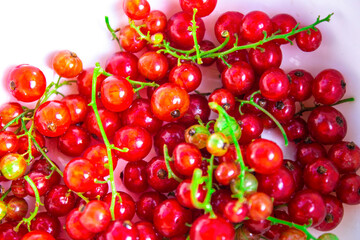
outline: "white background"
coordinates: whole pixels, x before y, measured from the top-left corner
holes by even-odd
[[[82,60],[85,67],[93,66],[97,61],[104,65],[107,57],[118,50],[116,43],[112,41],[104,22],[104,15],[109,16],[113,28],[126,24],[127,19],[122,10],[122,0],[64,0],[60,1],[38,0],[15,0],[1,2],[0,27],[0,79],[4,82],[0,86],[0,103],[14,99],[7,93],[5,85],[6,74],[11,67],[25,63],[38,67],[44,72],[48,83],[57,78],[49,66],[50,60],[55,51],[66,49],[76,52]],[[358,43],[360,36],[359,28],[360,16],[358,12],[360,8],[360,0],[309,0],[305,1],[285,0],[218,0],[217,7],[211,16],[204,18],[207,29],[206,39],[215,40],[213,36],[213,27],[217,17],[223,12],[232,10],[244,13],[254,10],[263,10],[271,16],[280,13],[291,13],[302,25],[311,24],[319,14],[323,17],[330,13],[335,13],[330,23],[322,23],[319,27],[323,34],[323,44],[317,51],[310,53],[304,53],[298,50],[296,46],[283,46],[283,62],[281,66],[286,72],[296,68],[303,68],[315,75],[323,69],[328,68],[335,68],[342,72],[347,83],[347,92],[345,97],[357,97],[360,90],[360,72],[359,61],[360,47]],[[342,239],[360,239],[355,235],[360,234],[360,207],[354,206],[345,206],[346,210],[344,220],[334,232]],[[348,134],[345,140],[352,140],[360,144],[360,129],[358,118],[360,110],[360,102],[348,103],[338,107],[348,119]],[[149,0],[152,8],[163,10],[168,16],[180,10],[178,0]],[[201,90],[210,90],[221,85],[216,68],[212,66],[209,70],[203,71],[204,77]],[[293,158],[293,146],[286,150],[286,157]],[[275,139],[281,143],[280,138],[276,134]],[[267,131],[264,136],[270,137]]]

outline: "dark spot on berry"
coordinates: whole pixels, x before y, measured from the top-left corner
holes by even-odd
[[[325,218],[325,221],[328,223],[332,223],[334,220],[334,216],[332,214],[328,213]]]
[[[196,130],[193,128],[191,128],[188,133],[189,133],[190,136],[194,136],[196,134]]]
[[[275,103],[275,105],[278,110],[282,110],[285,106],[285,104],[281,101],[279,101]]]
[[[309,137],[307,137],[304,141],[304,143],[309,144],[313,143],[313,140]]]
[[[126,220],[123,222],[123,226],[128,229],[131,229],[132,227],[132,225],[130,221]]]
[[[341,82],[341,86],[343,90],[344,89],[346,88],[346,84],[344,80],[342,78]]]
[[[294,75],[298,77],[303,77],[304,75],[305,74],[301,71],[296,71],[295,70]]]
[[[70,52],[70,56],[74,58],[78,57],[77,56],[77,54],[73,52]]]
[[[47,147],[43,147],[42,150],[45,152],[43,153],[48,153],[48,148]]]
[[[11,90],[15,90],[16,89],[16,85],[14,81],[11,81],[10,84],[10,88]]]
[[[222,149],[227,149],[229,147],[228,144],[229,143],[223,143]]]
[[[350,142],[345,146],[350,150],[354,150],[356,146],[354,142]]]
[[[287,76],[289,83],[292,83],[292,79],[290,75],[288,73]]]
[[[291,162],[287,161],[284,166],[288,169],[288,170],[293,171],[295,168],[293,164]]]
[[[100,100],[101,96],[101,92],[99,90],[96,94],[97,98],[99,98]]]
[[[123,180],[123,174],[124,176],[123,170],[120,174],[120,179]]]
[[[260,99],[259,99],[257,104],[261,107],[265,107],[266,103],[266,100],[262,98]]]
[[[221,106],[227,111],[229,110],[230,106],[230,104],[228,103],[226,103]]]
[[[337,116],[336,118],[336,122],[341,126],[343,126],[343,121],[341,117]]]
[[[180,111],[179,110],[175,110],[170,113],[173,118],[177,118],[180,117]]]
[[[47,129],[53,132],[55,132],[57,128],[56,124],[55,124],[52,122],[51,122],[47,124]]]
[[[168,174],[166,170],[162,169],[160,169],[157,173],[158,178],[163,179],[167,178],[167,176]]]
[[[326,173],[327,171],[327,169],[323,166],[319,166],[317,169],[317,173],[322,174]]]

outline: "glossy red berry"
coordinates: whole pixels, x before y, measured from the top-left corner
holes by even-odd
[[[229,42],[228,40],[227,46],[233,46],[236,40],[235,36],[240,37],[240,32],[241,22],[244,16],[242,13],[235,11],[228,11],[220,15],[216,21],[214,28],[216,38],[218,42],[223,43],[227,37],[228,36],[229,38]]]
[[[17,151],[18,147],[18,142],[19,142],[17,137],[15,134],[15,133],[8,131],[1,131],[0,134],[0,157],[1,157],[8,153],[13,153]]]
[[[327,196],[323,196],[326,208],[326,215],[324,221],[317,226],[316,229],[322,231],[328,231],[332,230],[337,227],[340,223],[343,217],[344,213],[344,208],[342,202],[334,196],[330,195],[325,195]]]
[[[189,95],[190,99],[189,107],[188,109],[182,118],[179,119],[178,122],[184,124],[185,126],[189,126],[193,125],[198,124],[198,121],[199,117],[202,122],[207,122],[209,119],[210,113],[211,111],[208,105],[208,100],[204,96],[197,94],[191,94]]]
[[[188,93],[183,89],[177,85],[172,83],[166,83],[157,88],[153,94],[151,98],[151,109],[154,114],[157,118],[161,120],[170,122],[175,121],[180,118],[185,114],[189,107],[190,101]]]
[[[19,198],[23,198],[27,196],[27,193],[25,189],[25,179],[23,178],[18,178],[17,180],[13,180],[11,183],[11,191],[14,195],[15,196]]]
[[[81,211],[81,215],[79,218],[80,224],[85,227],[85,228],[91,232],[96,233],[104,231],[108,226],[111,220],[111,214],[108,206],[105,202],[98,200],[93,200],[86,204],[85,208]]]
[[[164,158],[159,156],[155,157],[153,157],[148,163],[147,168],[146,166],[147,181],[150,186],[154,189],[160,192],[169,192],[175,190],[179,183],[175,179],[171,178],[168,178],[168,173]],[[173,162],[170,162],[170,167],[174,170],[173,166]]]
[[[160,80],[165,77],[168,70],[168,63],[167,59],[163,54],[155,52],[156,51],[150,51],[145,53],[139,58],[138,65],[138,69],[141,75],[145,77],[147,79],[151,81],[156,81]]]
[[[127,52],[116,52],[108,58],[106,63],[105,70],[107,72],[119,77],[127,78],[128,77],[133,80],[136,80],[139,74],[138,69],[138,57],[135,55],[131,53]]]
[[[271,20],[273,24],[274,32],[280,31],[279,32],[278,34],[286,34],[290,32],[296,27],[297,23],[297,22],[294,17],[288,14],[284,13],[280,14],[278,14],[272,17]],[[279,39],[275,41],[279,44],[286,44],[290,42],[284,39]],[[293,36],[289,37],[289,40],[293,40],[295,37],[296,36]]]
[[[56,53],[52,60],[52,65],[55,72],[61,77],[68,78],[72,78],[77,76],[81,73],[83,69],[83,65],[81,60],[77,55],[77,54],[68,50],[63,50]]]
[[[64,216],[66,215],[74,208],[76,199],[74,193],[68,190],[70,189],[64,185],[57,185],[53,187],[52,187],[45,196],[44,200],[44,204],[47,211],[52,215],[58,217]]]
[[[121,198],[121,202],[120,203],[119,197],[116,197],[115,203],[115,207],[114,211],[116,220],[130,220],[134,217],[135,213],[135,203],[133,199],[130,195],[125,192],[118,191],[119,194]],[[103,199],[103,201],[107,203],[108,207],[112,206],[111,205],[112,194],[108,193]]]
[[[240,172],[240,167],[234,162],[223,162],[219,164],[215,171],[214,175],[217,182],[223,185],[229,185],[231,181],[239,176]]]
[[[228,68],[222,72],[221,79],[224,86],[227,89],[231,92],[236,96],[244,94],[248,92],[254,86],[255,82],[255,74],[252,68],[248,63],[242,61],[240,62],[234,63],[231,68]]]
[[[304,181],[307,187],[311,189],[315,190],[324,195],[328,194],[334,190],[338,183],[339,179],[339,173],[335,166],[328,159],[320,158],[311,164],[306,165],[304,169]]]
[[[330,105],[335,103],[340,100],[344,95],[346,91],[346,84],[343,76],[338,70],[334,69],[325,69],[318,74],[315,78],[313,82],[312,89],[312,93],[314,97],[316,102],[321,104]]]
[[[46,194],[46,193],[50,188],[51,187],[49,179],[45,178],[48,176],[44,173],[39,171],[29,171],[31,172],[26,175],[32,180],[36,187],[40,196],[42,196]],[[25,187],[27,194],[33,197],[35,197],[35,193],[31,185],[27,182],[25,183]]]
[[[174,166],[179,173],[186,176],[192,176],[192,174],[195,169],[195,168],[199,168],[202,160],[202,156],[200,151],[195,145],[188,143],[181,143],[177,145],[173,151],[173,154]]]
[[[98,109],[98,112],[103,126],[106,134],[109,139],[112,139],[116,131],[121,127],[121,123],[118,114],[104,108],[100,108],[102,109]],[[88,132],[97,138],[102,139],[102,137],[96,118],[94,111],[89,111],[84,123]]]
[[[95,167],[91,161],[87,159],[83,158],[75,158],[71,160],[66,164],[63,174],[64,174],[63,178],[66,185],[68,187],[72,190],[78,192],[85,192],[89,190],[94,187],[95,183],[94,180],[96,176],[96,171]]]
[[[259,234],[257,235],[263,234],[270,229],[271,225],[271,222],[265,219],[263,220],[259,220],[257,221],[250,219],[244,221],[244,225],[247,229],[250,232],[254,234]]]
[[[25,236],[21,239],[24,240],[40,240],[38,239],[47,240],[55,240],[55,238],[50,234],[44,231],[39,230],[35,230],[23,235]]]
[[[10,92],[17,100],[25,102],[32,102],[37,100],[44,94],[46,87],[46,79],[42,71],[36,67],[30,65],[22,64],[24,65],[19,65],[13,68],[10,72],[7,79],[8,88]]]
[[[260,192],[256,192],[247,197],[248,207],[249,205],[249,211],[248,215],[250,219],[257,221],[264,220],[271,215],[271,214],[273,210],[273,203],[271,199],[267,194]]]
[[[314,29],[310,29],[306,31],[303,31],[301,32],[296,35],[296,41],[297,45],[302,51],[307,52],[315,51],[320,45],[322,41],[322,35],[319,29],[315,27],[315,31]]]
[[[58,218],[51,215],[45,212],[41,212],[40,214],[39,212],[31,223],[31,227],[30,225],[32,231],[43,231],[48,233],[52,235],[54,238],[58,236],[61,230],[61,224]]]
[[[327,156],[326,150],[323,145],[313,141],[309,138],[307,138],[297,146],[296,156],[296,160],[304,166],[309,163],[312,163],[318,158]]]
[[[65,103],[55,100],[51,100],[53,101],[48,101],[42,104],[36,111],[34,117],[34,122],[36,127],[39,132],[45,136],[50,137],[56,137],[64,134],[69,127],[71,123],[71,116],[68,108]]]
[[[262,45],[258,48],[253,49],[253,48],[249,50],[249,61],[254,70],[257,74],[261,74],[267,70],[273,67],[275,68],[279,68],[282,62],[282,52],[280,47],[277,43],[271,42],[269,42]]]
[[[95,234],[89,231],[83,226],[82,225],[79,220],[82,214],[80,210],[76,208],[75,207],[67,216],[65,222],[65,227],[66,231],[70,238],[78,240],[84,240],[92,238]]]
[[[219,216],[215,218],[210,218],[209,215],[202,215],[194,221],[190,229],[190,239],[193,240],[214,240],[219,238],[224,239],[234,239],[235,235],[235,231],[234,228],[231,223],[230,223],[223,218]]]
[[[132,162],[128,162],[125,167],[122,173],[121,177],[125,186],[129,191],[138,193],[143,192],[148,188],[148,186],[146,174],[146,168],[147,162],[143,161],[144,160],[140,160],[138,161]]]
[[[80,123],[84,121],[87,113],[87,100],[82,96],[78,94],[72,94],[65,96],[61,101],[65,103],[69,110],[71,118],[71,124],[75,124]]]
[[[251,42],[256,42],[263,39],[264,37],[264,30],[267,34],[267,37],[271,35],[273,31],[273,25],[271,21],[271,20],[267,14],[261,11],[254,11],[247,13],[243,18],[240,30],[240,36],[245,40]]]
[[[143,21],[146,26],[146,30],[150,32],[150,34],[154,34],[160,32],[164,32],[166,28],[167,21],[167,17],[166,16],[162,11],[156,10],[151,10],[149,14]]]
[[[293,142],[298,143],[305,139],[309,135],[306,122],[305,120],[299,117],[296,117],[291,119],[283,125],[283,127],[287,136],[290,141],[295,141]]]
[[[92,80],[94,69],[94,67],[90,67],[92,68],[87,68],[82,71],[77,77],[77,83],[79,94],[84,97],[88,99],[91,99],[92,87]],[[107,77],[104,75],[99,75],[101,76],[97,77],[96,84],[96,93],[98,94],[100,91],[101,82]],[[68,96],[64,97],[67,98]]]
[[[126,220],[125,221],[121,220],[117,220],[112,222],[111,222],[109,226],[106,231],[105,231],[99,235],[98,240],[118,239],[119,240],[135,240],[139,239],[139,234],[137,229],[130,221]]]
[[[178,202],[183,206],[187,208],[195,208],[194,203],[191,196],[191,181],[190,179],[186,179],[180,183],[176,189],[175,194],[175,196]],[[204,184],[201,184],[197,189],[195,196],[196,196],[196,200],[199,202],[203,202],[205,198],[207,191]]]
[[[351,205],[355,205],[360,204],[360,176],[355,173],[349,173],[351,174],[346,174],[341,177],[339,181],[338,185],[336,189],[336,197],[344,203]]]
[[[290,88],[289,97],[293,98],[296,101],[304,101],[310,98],[312,94],[312,86],[314,78],[313,77],[310,73],[302,69],[296,69],[294,70],[293,70],[288,73],[288,77],[290,80]]]
[[[271,101],[280,101],[285,99],[288,95],[290,89],[290,85],[289,80],[283,70],[279,68],[271,68],[267,70],[261,75],[261,76],[259,84],[260,92],[261,90],[261,95]]]
[[[149,14],[150,10],[150,5],[147,0],[125,0],[123,4],[124,11],[125,13],[130,19],[139,20],[146,18]]]
[[[353,142],[342,142],[332,146],[329,150],[328,155],[329,158],[339,171],[341,173],[345,173],[356,172],[360,167],[360,150],[358,146]]]
[[[6,126],[7,124],[18,116],[23,113],[23,109],[21,105],[19,103],[15,102],[9,102],[2,104],[0,107],[0,127],[2,128]],[[22,124],[21,123],[19,120],[18,123],[15,122],[10,125],[9,127],[18,127]]]
[[[142,40],[139,35],[134,28],[133,28],[128,25],[126,26],[121,28],[119,35],[119,38],[120,44],[124,50],[128,52],[135,53],[140,51],[146,46],[146,42],[143,38]]]
[[[136,203],[136,213],[139,218],[146,221],[152,222],[153,220],[153,213],[155,208],[163,201],[167,199],[164,195],[158,192],[153,191],[151,192],[146,192],[141,194],[138,201]]]
[[[284,204],[288,202],[296,189],[296,184],[294,179],[290,172],[283,165],[278,171],[272,174],[267,175],[261,174],[257,174],[256,176],[259,184],[258,191],[263,192],[267,194],[274,199],[274,205]]]
[[[225,88],[218,88],[220,89],[216,89],[210,94],[208,102],[214,102],[224,108],[224,110],[228,112],[228,113],[232,113],[235,109],[235,97],[231,91]]]
[[[73,125],[68,128],[66,132],[58,138],[58,142],[57,146],[60,151],[66,155],[76,157],[81,155],[85,149],[89,146],[90,142],[90,135],[84,128],[76,126],[77,125]]]
[[[292,119],[296,112],[296,107],[295,103],[292,99],[288,98],[286,98],[283,100],[274,102],[270,101],[269,102],[267,106],[267,110],[281,123],[283,123],[283,124],[288,122]]]
[[[126,148],[129,150],[125,152],[116,151],[116,155],[121,158],[127,161],[136,161],[141,160],[146,157],[149,153],[151,149],[152,145],[152,139],[150,133],[141,127],[135,126],[125,126],[116,131],[114,138],[114,146],[121,149]]]
[[[330,106],[320,106],[313,110],[310,114],[308,120],[308,127],[310,134],[314,139],[320,143],[325,144],[334,144],[340,142],[345,136],[347,132],[347,123],[345,118],[341,112]]]
[[[178,47],[182,49],[189,49],[194,46],[194,42],[191,29],[188,27],[192,27],[192,22],[193,15],[185,12],[179,12],[171,16],[167,23],[166,32],[171,43]],[[204,36],[205,32],[205,26],[203,21],[200,17],[195,19],[197,27],[196,34],[198,42],[201,42]]]
[[[25,199],[16,197],[17,196],[9,196],[5,198],[4,203],[5,201],[7,211],[6,212],[6,220],[9,221],[20,221],[25,217],[28,212],[28,204]]]
[[[308,189],[297,192],[294,196],[289,202],[288,207],[289,215],[292,221],[299,224],[309,224],[309,221],[312,220],[312,226],[316,227],[325,219],[326,213],[326,209],[324,201],[321,195],[317,192],[313,190]]]
[[[106,183],[96,183],[94,188],[91,189],[83,194],[86,197],[91,200],[99,199],[103,199],[103,197],[107,194],[109,189],[109,185],[108,182],[104,182]],[[104,179],[99,178],[98,180],[100,181],[104,181]]]
[[[131,84],[126,79],[110,76],[103,81],[101,85],[101,100],[105,108],[111,111],[116,112],[120,112],[126,110],[131,104],[133,100],[134,95],[134,91]]]
[[[180,0],[180,5],[183,11],[189,13],[189,14],[193,14],[193,10],[195,7],[198,11],[197,10],[196,16],[200,17],[204,17],[210,15],[211,13],[215,9],[217,2],[217,0],[194,0],[196,1],[188,0]]]
[[[96,172],[96,176],[101,177],[107,177],[109,174],[109,169],[105,167],[108,163],[108,159],[107,150],[105,144],[97,144],[92,146],[85,150],[84,154],[83,152],[83,157],[91,161],[92,163],[95,167]],[[117,165],[118,159],[115,155],[115,154],[114,150],[112,156],[114,170],[115,169]]]
[[[266,174],[270,174],[274,173],[281,167],[283,160],[283,154],[281,149],[276,143],[269,140],[263,139],[256,139],[247,147],[246,154],[246,161],[252,169],[253,168],[257,173]]]
[[[155,227],[159,232],[161,234],[166,237],[171,237],[186,233],[189,229],[185,224],[191,221],[191,211],[183,207],[174,199],[167,199],[159,204],[154,210],[154,214],[153,218]]]
[[[199,67],[193,64],[187,63],[183,63],[183,64],[176,66],[172,68],[169,74],[169,82],[172,83],[176,84],[183,88],[188,92],[192,92],[198,88],[202,80],[202,75],[201,71]]]
[[[18,151],[19,154],[24,154],[26,155],[23,156],[28,157],[28,154],[25,153],[28,151],[29,147],[29,140],[27,135],[26,135],[19,138]],[[41,148],[46,151],[45,143],[45,139],[43,135],[41,134],[36,130],[32,132],[32,135],[40,147]],[[34,144],[32,141],[31,146],[31,152],[32,154],[35,158],[41,156],[41,154],[39,150]]]

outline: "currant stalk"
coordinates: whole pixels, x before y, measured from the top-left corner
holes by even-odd
[[[193,14],[192,25],[191,29],[194,43],[194,46],[196,54],[196,61],[198,64],[202,64],[203,63],[201,58],[200,55],[200,46],[199,46],[196,34],[198,27],[196,23],[196,14],[198,11],[195,7],[193,10]]]
[[[303,105],[305,104],[301,103],[300,102],[301,109],[294,115],[297,116],[301,116],[303,112],[311,111],[315,109],[320,106],[322,105],[316,105],[313,107],[307,107]],[[344,103],[348,102],[352,102],[355,101],[355,98],[351,97],[352,98],[348,98],[340,100],[339,101],[335,103],[330,105],[330,106],[334,106]]]
[[[244,186],[245,178],[245,174],[247,170],[248,172],[248,167],[245,165],[241,151],[238,141],[236,137],[232,126],[234,122],[233,122],[231,118],[232,118],[221,106],[214,102],[210,102],[209,105],[211,109],[219,111],[218,112],[220,117],[221,114],[225,119],[225,124],[231,127],[228,127],[230,135],[233,141],[236,151],[236,161],[240,166],[240,173],[239,177],[240,181],[240,186],[239,193],[233,196],[237,198],[241,201],[242,201],[244,194],[245,190]]]
[[[52,161],[47,155],[46,153],[41,147],[38,143],[35,138],[31,133],[26,127],[25,123],[23,119],[21,119],[22,126],[23,128],[25,133],[35,146],[45,159],[51,166],[52,170],[57,172],[62,177],[63,177],[63,173]],[[77,192],[73,192],[76,194],[81,198],[87,203],[89,202],[89,199],[84,196],[83,195],[83,194]]]
[[[169,178],[173,178],[177,181],[180,182],[184,181],[182,179],[175,174],[172,170],[170,165],[170,161],[172,161],[172,160],[168,153],[168,149],[166,143],[163,148],[164,156],[164,158],[166,166],[168,173],[168,178],[171,179]]]
[[[199,209],[203,209],[206,213],[204,214],[209,213],[210,218],[216,218],[216,216],[213,210],[211,203],[210,204],[211,200],[212,193],[216,191],[213,187],[213,182],[214,160],[214,155],[212,155],[210,159],[207,159],[209,163],[208,169],[207,171],[208,175],[206,176],[202,176],[202,170],[198,168],[194,170],[190,187],[190,192],[191,200],[195,208]],[[203,202],[199,202],[196,197],[196,195],[198,191],[199,186],[204,183],[205,181],[205,186],[207,190],[205,198]]]
[[[33,190],[35,195],[35,201],[36,199],[35,206],[35,207],[33,211],[28,218],[25,218],[21,221],[20,221],[16,227],[17,231],[24,222],[26,224],[29,232],[32,230],[30,228],[31,222],[36,216],[38,212],[39,208],[42,204],[41,202],[39,193],[37,188],[35,184],[32,180],[27,174],[24,178],[29,184]]]
[[[265,109],[259,105],[253,100],[253,96],[258,93],[260,93],[260,91],[255,91],[251,96],[250,100],[246,100],[236,99],[240,103],[239,110],[241,114],[241,107],[245,104],[249,104],[259,109],[260,110],[270,118],[276,125],[280,130],[283,136],[284,140],[285,146],[288,146],[288,139],[284,129],[278,120],[270,113]]]
[[[115,212],[114,214],[116,197],[118,196],[121,203],[122,200],[121,197],[117,192],[115,183],[114,178],[114,171],[113,164],[112,151],[114,147],[109,141],[106,134],[99,114],[98,109],[96,102],[96,87],[97,79],[101,74],[108,75],[100,66],[98,62],[95,68],[94,69],[92,81],[92,90],[91,101],[89,105],[90,106],[92,107],[98,124],[103,140],[106,147],[108,159],[109,179],[111,186],[112,196],[110,208],[109,207],[111,214],[112,220],[115,220]]]

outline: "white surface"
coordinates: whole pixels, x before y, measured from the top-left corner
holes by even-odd
[[[116,43],[112,41],[104,22],[104,15],[110,16],[110,22],[114,28],[126,24],[128,18],[122,13],[122,0],[105,0],[101,1],[89,0],[64,0],[60,1],[38,0],[15,0],[11,1],[2,1],[0,19],[0,77],[5,83],[5,77],[10,67],[20,64],[26,63],[39,67],[46,75],[48,83],[57,79],[49,65],[49,60],[54,52],[58,50],[66,49],[76,52],[82,60],[85,67],[93,66],[98,61],[103,65],[109,55],[118,50]],[[311,24],[319,14],[323,17],[330,13],[335,13],[330,23],[322,23],[319,27],[323,35],[323,44],[317,51],[310,53],[304,53],[299,51],[296,46],[283,46],[283,62],[281,66],[286,72],[296,68],[303,68],[315,75],[323,69],[328,68],[335,68],[342,72],[347,82],[347,92],[345,97],[356,97],[360,90],[360,74],[359,61],[360,47],[358,43],[360,36],[358,24],[360,20],[358,12],[360,8],[360,1],[356,0],[312,0],[305,1],[285,0],[218,0],[217,7],[211,16],[204,18],[207,28],[206,39],[214,40],[213,33],[213,26],[218,16],[225,11],[235,10],[244,13],[254,10],[261,10],[266,12],[271,16],[280,13],[290,13],[302,24]],[[355,236],[360,234],[360,206],[345,206],[345,216],[339,227],[334,232],[343,240],[360,238]],[[349,130],[345,140],[353,140],[360,145],[360,127],[358,123],[360,108],[360,102],[348,103],[337,108],[347,117]],[[168,16],[180,10],[178,0],[149,0],[152,8],[163,10]],[[206,90],[205,86],[217,87],[221,85],[216,69],[213,67],[204,73],[206,84],[202,84],[201,90]],[[2,83],[0,87],[0,104],[12,99]],[[290,159],[294,154],[291,148],[285,152]]]

